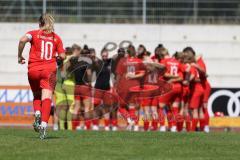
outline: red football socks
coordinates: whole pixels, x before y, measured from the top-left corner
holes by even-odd
[[[152,130],[155,131],[157,130],[158,126],[158,121],[153,119],[152,122]]]
[[[150,121],[146,120],[144,122],[144,131],[148,131],[149,127],[149,122]]]
[[[111,119],[111,125],[113,126],[117,126],[117,119]]]
[[[163,108],[159,108],[158,110],[158,114],[160,126],[164,126],[165,124],[165,118]]]
[[[136,109],[134,108],[130,108],[129,111],[130,118],[135,121],[135,124],[139,123],[138,122],[138,116],[136,114]]]
[[[188,114],[186,117],[185,115],[185,121],[186,129],[189,133],[191,130],[191,118]]]
[[[200,125],[200,131],[203,131],[205,126],[205,119],[199,119]]]
[[[47,99],[42,100],[42,110],[41,108],[42,116],[42,121],[48,123],[48,121],[50,117],[51,105],[51,101],[52,103],[51,99],[47,98]]]
[[[168,126],[168,128],[171,128],[173,125],[173,115],[171,110],[169,110],[167,114]]]
[[[177,131],[180,132],[182,131],[183,127],[184,119],[182,115],[178,115],[177,122]]]
[[[208,127],[209,123],[209,114],[207,108],[203,108],[204,115],[205,119],[205,125],[207,125]]]
[[[176,126],[177,121],[178,117],[178,107],[173,107],[172,110],[173,117],[172,120],[172,125],[175,126]]]
[[[89,119],[85,119],[85,124],[86,130],[90,130],[91,128],[91,120]]]
[[[119,109],[119,113],[124,117],[122,118],[128,119],[126,118],[130,118],[129,112],[123,107],[121,107]]]
[[[110,120],[108,119],[104,119],[104,123],[105,127],[109,126],[110,122]]]
[[[81,122],[77,119],[72,119],[72,130],[76,130],[76,128],[80,123]]]
[[[34,112],[39,111],[41,112],[41,103],[42,103],[40,99],[35,99],[34,98],[33,103]]]
[[[92,122],[92,124],[98,126],[99,124],[99,119],[93,119]]]
[[[198,123],[198,119],[193,118],[192,120],[192,124],[191,131],[196,131],[196,128]]]

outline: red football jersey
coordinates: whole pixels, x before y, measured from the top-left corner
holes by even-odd
[[[26,33],[26,36],[30,39],[31,47],[29,55],[28,68],[32,70],[52,69],[56,68],[56,56],[65,52],[61,38],[56,34],[54,32],[47,34],[45,33],[41,30],[34,30]]]
[[[183,77],[182,68],[182,66],[180,62],[174,58],[166,58],[161,61],[161,62],[164,66],[165,64],[166,69],[166,73],[171,75],[176,76]]]
[[[157,84],[158,83],[161,76],[161,72],[160,74],[159,70],[156,70],[156,69],[152,71],[146,73],[145,78],[145,82],[149,84]]]
[[[205,63],[206,62],[204,62],[202,57],[201,57],[197,59],[197,63],[205,72],[204,76],[203,74],[200,74],[200,77],[203,87],[205,87],[209,85],[209,83],[206,76],[207,69]]]
[[[202,58],[203,57],[199,57],[197,61],[197,63],[200,67],[206,71],[206,66]]]
[[[203,57],[201,57],[197,59],[197,63],[206,73],[206,66],[202,58]],[[203,80],[203,83],[206,79],[206,74],[200,74],[200,78],[202,82]]]
[[[144,67],[144,65],[141,59],[137,58],[127,57],[129,58],[125,58],[121,60],[120,61],[118,64],[116,71],[116,73],[120,75],[130,73],[137,74],[137,73],[145,70]]]
[[[195,80],[199,80],[200,78],[199,72],[198,71],[195,67],[191,66],[190,72],[193,77],[194,75],[194,77],[190,85],[191,86],[191,90],[193,91],[197,91],[202,92],[203,91],[203,87],[201,82],[195,82]]]

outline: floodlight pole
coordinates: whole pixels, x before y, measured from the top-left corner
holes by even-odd
[[[43,4],[42,11],[43,14],[46,13],[46,12],[47,3],[45,2],[48,0],[43,0]]]
[[[145,24],[146,24],[146,8],[147,10],[146,6],[147,8],[146,1],[147,0],[143,0],[142,3],[142,23]]]
[[[23,22],[25,19],[25,11],[26,7],[25,4],[26,6],[26,1],[25,0],[21,0],[21,21]]]
[[[81,22],[82,14],[82,0],[78,0],[77,3],[77,13],[78,21]]]
[[[195,24],[197,22],[198,16],[198,0],[194,0],[194,4],[193,8],[194,12],[194,17],[193,17]]]

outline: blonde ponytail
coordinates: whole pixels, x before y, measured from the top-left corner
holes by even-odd
[[[39,22],[40,20],[40,29],[49,33],[54,32],[54,23],[55,21],[52,15],[48,14],[44,13],[46,14],[44,14],[41,16]]]

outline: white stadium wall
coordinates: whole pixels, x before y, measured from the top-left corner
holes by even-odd
[[[109,25],[101,24],[56,24],[56,31],[62,38],[65,46],[69,46],[76,42],[82,46],[87,43],[90,47],[95,47],[98,53],[107,41],[119,43],[123,40],[130,40],[136,45],[141,43],[146,45],[146,47],[152,52],[157,44],[162,43],[169,49],[170,53],[174,53],[176,51],[181,51],[186,46],[191,46],[195,49],[197,53],[202,54],[206,62],[210,81],[213,87],[240,88],[240,26],[230,26],[224,25],[220,26],[210,25],[127,25],[113,24]],[[15,23],[0,23],[0,48],[1,46],[0,55],[0,85],[27,85],[27,66],[25,65],[21,66],[17,64],[17,47],[19,38],[25,33],[30,30],[37,28],[37,24]],[[24,54],[27,58],[28,49],[24,49]]]

